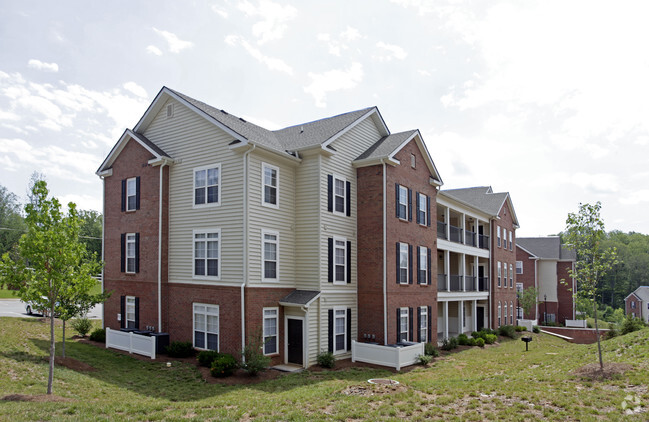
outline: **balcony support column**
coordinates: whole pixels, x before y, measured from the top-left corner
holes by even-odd
[[[450,251],[446,250],[444,252],[444,267],[446,287],[446,291],[450,291]]]
[[[472,303],[472,331],[477,331],[477,300],[473,300]]]
[[[461,278],[461,285],[460,287],[461,291],[465,292],[466,290],[466,279],[465,275],[466,269],[466,255],[462,252],[460,262],[461,270],[459,274]]]
[[[444,328],[443,335],[443,339],[447,339],[449,338],[448,329],[448,301],[444,301],[443,304],[443,324]]]
[[[474,256],[474,266],[473,271],[475,283],[474,288],[475,291],[479,291],[478,268],[478,264],[479,260],[477,256]]]
[[[458,335],[464,332],[464,323],[463,319],[464,313],[464,301],[460,300],[458,303]]]

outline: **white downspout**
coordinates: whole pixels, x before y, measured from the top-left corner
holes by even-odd
[[[162,332],[162,328],[161,295],[161,278],[162,258],[161,254],[162,250],[162,226],[163,204],[163,171],[165,164],[167,163],[163,161],[160,167],[159,190],[159,219],[158,242],[158,283],[157,287],[158,305],[158,332]]]
[[[106,183],[105,176],[101,177],[103,184],[102,183],[103,193],[103,197],[102,195],[103,203],[102,230],[102,240],[101,259],[104,266],[102,269],[101,286],[101,291],[103,294],[105,283],[104,285],[105,272],[105,229],[106,211],[106,207],[105,190],[106,192],[105,183]],[[102,328],[106,328],[105,323],[106,320],[105,315],[105,303],[102,303]]]
[[[251,146],[253,147],[245,152],[243,158],[244,183],[243,196],[243,220],[244,228],[243,232],[244,238],[243,247],[244,245],[243,258],[243,281],[241,285],[241,338],[242,350],[244,350],[246,345],[245,332],[245,287],[247,283],[248,275],[248,240],[249,236],[248,229],[248,203],[247,199],[248,185],[248,160],[249,154],[256,148],[256,144]],[[245,363],[245,357],[242,358]]]
[[[388,344],[387,314],[387,240],[386,225],[387,227],[386,204],[387,185],[386,166],[384,159],[381,159],[383,169],[383,205],[382,203],[383,211],[383,305],[384,311],[383,315],[384,337],[384,345]]]

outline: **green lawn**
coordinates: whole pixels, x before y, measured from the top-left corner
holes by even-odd
[[[169,369],[165,364],[166,360],[144,361],[103,349],[70,341],[67,345],[67,354],[94,367],[94,372],[78,372],[56,367],[54,394],[67,399],[62,402],[0,402],[0,420],[215,420],[298,420],[476,420],[646,420],[649,413],[624,415],[622,404],[627,396],[640,401],[642,411],[649,410],[649,329],[603,342],[605,362],[621,362],[633,364],[634,370],[605,381],[583,380],[571,374],[572,370],[597,361],[596,345],[573,345],[547,335],[535,335],[528,353],[521,341],[504,341],[496,347],[470,349],[436,360],[432,366],[398,374],[383,370],[361,368],[341,371],[303,372],[248,386],[227,386],[205,383],[192,365],[177,362]],[[44,394],[46,390],[47,368],[48,326],[36,319],[0,318],[0,397],[11,394]],[[391,378],[401,382],[397,389],[372,387],[365,381],[376,377]]]
[[[17,293],[15,291],[6,289],[0,289],[0,299],[7,299],[18,298],[15,293]]]

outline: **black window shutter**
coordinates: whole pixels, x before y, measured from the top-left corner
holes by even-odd
[[[427,307],[428,309],[427,313],[428,319],[427,331],[428,335],[428,342],[432,342],[432,307],[430,306]]]
[[[422,282],[421,277],[421,273],[420,271],[422,267],[422,264],[420,255],[419,251],[419,247],[418,246],[417,255],[417,284],[421,284]]]
[[[140,238],[140,234],[136,232],[135,237],[135,273],[139,273],[139,265],[140,255],[139,250]]]
[[[413,321],[413,309],[411,306],[409,309],[409,341],[413,342],[414,340]]]
[[[120,323],[120,328],[125,328],[126,326],[126,322],[125,303],[125,296],[121,296],[120,299],[120,316],[121,314]]]
[[[126,211],[126,195],[127,191],[126,190],[126,179],[123,179],[122,181],[121,200],[121,210],[122,212]]]
[[[346,214],[347,216],[351,216],[351,184],[348,180],[346,183]]]
[[[408,269],[409,277],[408,284],[413,284],[413,254],[412,245],[408,245]]]
[[[417,342],[422,342],[421,333],[421,320],[422,316],[421,313],[421,309],[422,308],[418,307],[417,330]]]
[[[396,308],[396,343],[399,343],[400,341],[400,333],[401,335],[400,328],[400,308]]]
[[[430,197],[426,196],[426,207],[427,213],[426,211],[427,219],[427,220],[426,224],[429,228],[431,225],[430,204]]]
[[[327,186],[328,192],[327,190],[328,206],[328,211],[331,212],[333,211],[333,176],[328,174],[327,179]]]
[[[135,328],[138,329],[139,329],[139,297],[135,297]]]
[[[432,285],[432,279],[431,260],[431,249],[429,248],[427,248],[427,283],[428,285]]]
[[[412,190],[410,189],[408,189],[408,221],[412,221]]]
[[[333,282],[334,280],[334,267],[333,263],[334,257],[334,245],[333,238],[328,238],[328,282]]]
[[[334,313],[333,309],[329,309],[328,312],[328,351],[331,353],[335,352],[334,351],[334,334],[333,336],[334,330]]]
[[[416,223],[422,223],[424,222],[420,222],[419,209],[420,200],[418,192],[415,192],[416,204],[416,209],[415,213],[416,217]]]
[[[400,285],[401,280],[400,279],[400,243],[396,241],[396,283]]]
[[[352,312],[351,308],[347,308],[347,319],[346,323],[347,337],[347,350],[351,352],[352,336],[351,329],[352,323],[351,325]]]
[[[346,274],[347,284],[351,283],[351,241],[347,241],[346,244]]]
[[[136,210],[139,210],[140,208],[140,176],[137,176],[136,179]]]
[[[125,264],[126,258],[126,254],[125,256],[126,250],[126,243],[125,245],[126,239],[126,234],[122,233],[121,235],[120,252],[120,264],[121,272],[125,272],[126,268]]]
[[[395,183],[395,199],[396,213],[396,217],[399,218],[399,198],[400,200],[399,193],[400,193],[399,184],[397,183]]]

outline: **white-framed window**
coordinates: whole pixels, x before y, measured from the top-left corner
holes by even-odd
[[[125,296],[125,319],[126,317],[125,326],[127,328],[136,328],[136,305],[135,306],[136,298],[133,296]]]
[[[340,176],[334,175],[333,178],[334,191],[333,192],[333,212],[342,215],[346,215],[346,179]]]
[[[347,339],[346,326],[347,328],[347,312],[346,308],[340,307],[334,307],[334,353],[340,353],[346,351]]]
[[[409,272],[409,257],[408,244],[404,243],[399,243],[399,270],[398,268],[399,274],[399,280],[400,284],[409,284],[409,277],[408,279]]]
[[[523,274],[523,261],[516,261],[516,274]]]
[[[408,188],[403,186],[399,185],[398,190],[399,194],[398,199],[398,218],[404,220],[408,220]]]
[[[501,247],[501,227],[499,226],[497,226],[497,247]]]
[[[219,306],[209,304],[193,303],[193,346],[198,349],[211,350],[219,351]]]
[[[504,303],[504,321],[503,321],[506,326],[507,323],[507,316],[508,306],[506,300]]]
[[[427,247],[418,246],[418,276],[421,284],[427,284],[428,280],[427,275],[428,277],[428,267],[427,263],[428,259]]]
[[[418,224],[423,225],[427,225],[427,209],[428,199],[427,195],[421,193],[417,193],[418,198],[417,203],[418,208],[417,211],[417,220]]]
[[[631,309],[635,309],[636,308],[636,304],[635,301],[632,301],[631,304]]]
[[[501,263],[499,260],[497,263],[497,269],[498,273],[497,282],[498,287],[501,287],[501,280],[502,272]]]
[[[513,305],[513,301],[510,301],[510,325],[512,325],[514,324],[513,319],[513,313],[514,309]]]
[[[194,181],[194,198],[193,207],[201,207],[211,205],[220,205],[221,181],[221,164],[215,164],[213,165],[193,169]]]
[[[262,163],[262,176],[263,180],[262,189],[262,205],[267,207],[278,208],[279,192],[279,168],[275,166],[266,163]]]
[[[135,211],[137,208],[137,178],[129,178],[126,182],[126,211]]]
[[[126,273],[135,273],[136,261],[136,233],[126,233]]]
[[[416,168],[416,156],[413,154],[411,154],[411,166],[412,168]]]
[[[503,277],[504,275],[503,280],[504,288],[507,288],[507,282],[508,274],[507,267],[507,263],[503,263],[503,268],[504,272]]]
[[[263,351],[264,355],[278,354],[278,322],[279,308],[274,307],[272,308],[263,308],[263,342],[264,340]]]
[[[194,278],[199,278],[208,277],[211,279],[220,280],[220,229],[206,229],[204,230],[193,230],[193,265],[194,269],[193,274]]]
[[[419,308],[419,316],[420,314],[419,324],[420,338],[422,342],[426,343],[428,340],[428,306],[423,306]]]
[[[272,231],[262,230],[262,251],[263,255],[262,266],[262,281],[278,281],[279,267],[279,233]]]
[[[509,287],[512,288],[513,288],[513,274],[514,276],[513,268],[513,264],[509,264]]]
[[[334,284],[347,284],[347,242],[345,238],[333,237],[334,249],[334,278],[333,280]]]
[[[503,248],[506,249],[508,248],[507,241],[507,229],[503,228]]]
[[[513,250],[512,233],[511,229],[509,232],[509,247],[510,251]]]
[[[501,302],[499,300],[498,305],[498,327],[502,326],[501,325],[502,310],[501,306]]]
[[[405,308],[400,308],[399,330],[399,342],[407,342],[409,338],[409,310],[406,306]]]

